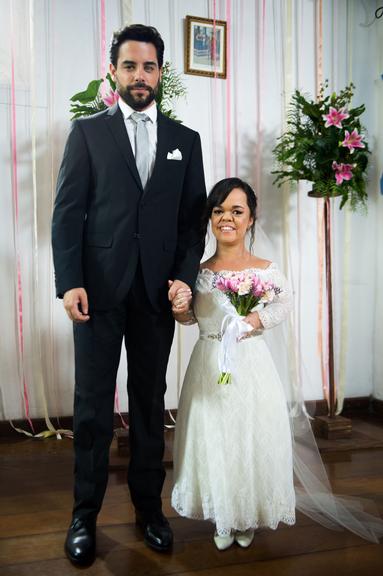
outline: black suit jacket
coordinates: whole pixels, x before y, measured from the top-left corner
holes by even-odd
[[[52,222],[52,238],[57,294],[60,298],[70,288],[83,287],[87,290],[90,306],[97,309],[109,309],[121,301],[126,295],[136,270],[136,261],[140,258],[148,296],[155,307],[160,308],[167,304],[167,279],[180,279],[193,288],[203,250],[203,239],[200,232],[201,216],[206,200],[206,194],[199,134],[167,118],[158,111],[158,132],[156,160],[150,180],[143,191],[121,110],[116,104],[111,108],[94,116],[73,121],[58,178],[57,193]],[[168,153],[176,149],[182,153],[182,160],[167,160]]]

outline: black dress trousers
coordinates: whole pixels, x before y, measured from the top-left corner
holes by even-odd
[[[140,263],[138,263],[136,273],[127,295],[123,302],[111,310],[101,311],[90,311],[90,320],[83,324],[74,324],[75,360],[74,435],[75,460],[74,517],[94,518],[100,510],[106,488],[108,476],[109,449],[113,436],[113,418],[116,378],[119,364],[122,343],[124,336],[127,354],[128,374],[130,460],[128,471],[128,482],[134,506],[144,515],[149,515],[161,509],[161,494],[165,473],[162,462],[164,450],[164,396],[166,389],[166,370],[174,332],[174,322],[169,303],[164,302],[164,310],[158,311],[153,308],[147,296]]]

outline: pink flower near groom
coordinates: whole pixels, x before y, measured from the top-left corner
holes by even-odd
[[[111,90],[108,94],[105,94],[102,98],[103,102],[109,107],[113,106],[118,100],[119,99],[119,95],[117,91],[115,91]]]

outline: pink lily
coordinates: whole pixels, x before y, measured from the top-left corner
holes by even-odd
[[[341,163],[339,164],[335,161],[333,161],[332,166],[333,170],[336,172],[335,175],[337,185],[341,185],[343,181],[344,180],[348,181],[349,180],[353,177],[352,171],[353,165],[349,164],[345,164]]]
[[[328,114],[321,116],[326,120],[325,127],[334,126],[338,128],[342,128],[341,122],[346,119],[350,117],[346,110],[343,108],[339,110],[339,111],[333,107],[330,106]]]
[[[354,129],[351,133],[351,135],[346,129],[345,134],[345,138],[341,144],[344,147],[348,147],[350,151],[351,155],[353,153],[355,148],[365,148],[365,144],[362,143],[363,135],[358,134],[358,133],[357,129]]]
[[[112,90],[107,94],[105,94],[102,98],[103,102],[109,107],[113,106],[118,100],[119,99],[119,95],[117,91]]]

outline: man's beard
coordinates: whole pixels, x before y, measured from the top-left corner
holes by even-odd
[[[137,111],[142,110],[148,107],[155,98],[158,92],[158,84],[154,89],[144,83],[136,83],[136,84],[127,86],[127,87],[118,86],[117,89],[120,96],[130,107]],[[139,93],[135,95],[133,95],[132,91],[137,88],[143,88],[147,90],[147,94],[143,93]]]

